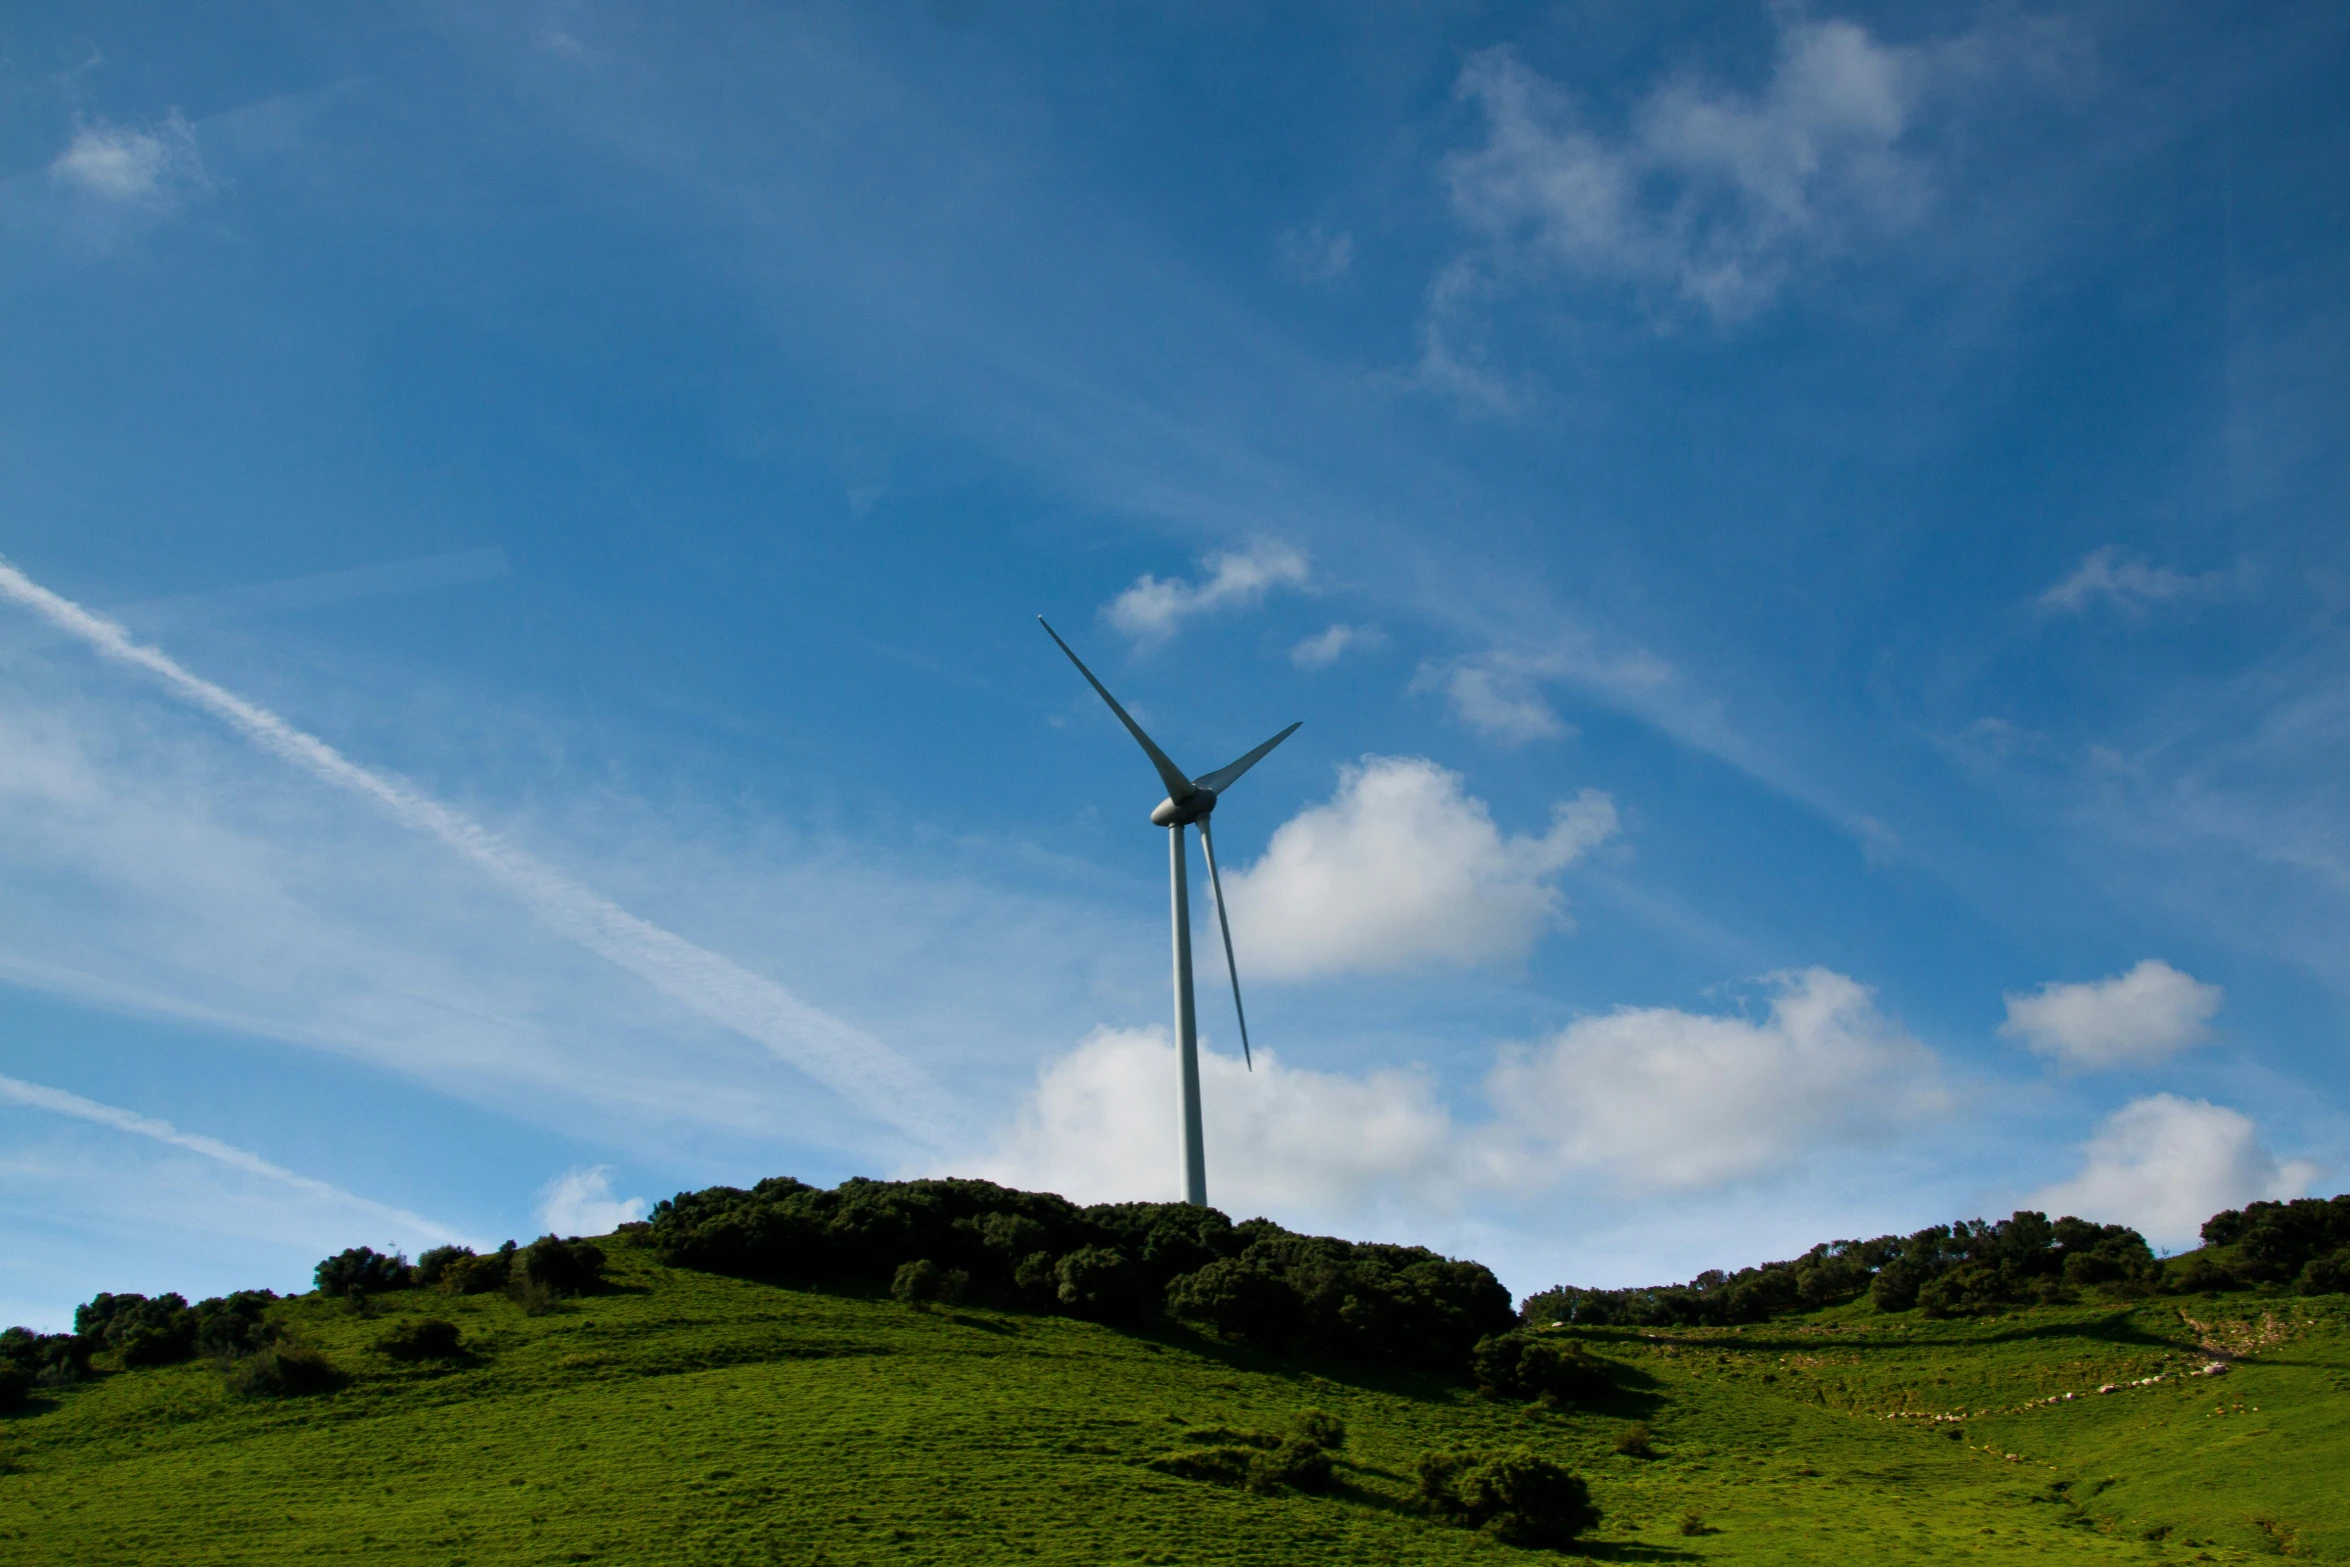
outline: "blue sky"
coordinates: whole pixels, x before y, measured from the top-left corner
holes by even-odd
[[[1182,762],[1201,772],[1304,720],[1218,813],[1259,1065],[1204,988],[1211,1199],[1235,1212],[1481,1256],[1515,1288],[1652,1281],[2030,1202],[2133,1223],[2175,1248],[2214,1207],[2338,1187],[2350,1161],[2350,863],[2338,783],[2350,758],[2350,534],[2342,526],[2350,220],[2339,177],[2348,20],[2329,5],[1140,7],[889,3],[834,6],[57,6],[8,20],[0,45],[0,1152],[0,1317],[53,1326],[97,1289],[299,1288],[324,1250],[599,1227],[677,1189],[763,1177],[979,1173],[1092,1199],[1177,1193],[1159,793],[1147,765],[1033,623],[1046,612]]]

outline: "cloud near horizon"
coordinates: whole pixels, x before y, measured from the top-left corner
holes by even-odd
[[[571,1169],[547,1184],[539,1193],[537,1216],[548,1232],[563,1236],[600,1235],[612,1232],[621,1224],[643,1220],[650,1206],[644,1197],[617,1198],[613,1195],[611,1167],[599,1166]]]
[[[1287,544],[1265,539],[1242,551],[1212,555],[1205,560],[1206,580],[1196,583],[1178,578],[1163,579],[1147,573],[1102,609],[1103,619],[1141,648],[1153,648],[1172,638],[1187,621],[1206,614],[1251,607],[1277,587],[1302,587],[1311,577],[1307,556]]]
[[[2260,1143],[2253,1120],[2236,1109],[2162,1093],[2135,1099],[2110,1115],[2082,1147],[2082,1167],[2075,1176],[2035,1193],[2028,1201],[2035,1209],[2133,1225],[2157,1245],[2177,1250],[2197,1244],[2200,1225],[2213,1214],[2257,1200],[2282,1200],[2304,1196],[2324,1171],[2310,1160],[2281,1160]]]
[[[2220,987],[2203,983],[2159,960],[2147,958],[2124,973],[2097,982],[2045,984],[2036,994],[2006,994],[2007,1018],[1998,1032],[2003,1036],[2022,1040],[2031,1050],[2079,1070],[2152,1064],[2208,1037],[2207,1022],[2218,1012],[2225,995]]]
[[[1344,1223],[1374,1213],[1448,1214],[1478,1195],[1542,1196],[1567,1183],[1590,1182],[1625,1195],[1716,1190],[1794,1169],[1813,1154],[1871,1145],[1947,1105],[1935,1057],[1877,1010],[1867,988],[1822,968],[1770,979],[1776,993],[1763,1020],[1645,1007],[1579,1021],[1542,1042],[1501,1051],[1484,1080],[1485,1118],[1461,1123],[1421,1070],[1380,1069],[1360,1076],[1295,1068],[1263,1050],[1252,1074],[1237,1057],[1201,1050],[1210,1200],[1235,1215],[1269,1209],[1296,1222]],[[979,1171],[991,1178],[1093,1201],[1173,1198],[1180,1163],[1176,1053],[1165,1029],[1102,1029],[1041,1069],[1036,1087]]]
[[[1328,802],[1305,809],[1275,830],[1260,860],[1225,877],[1236,941],[1248,954],[1250,971],[1282,979],[1522,960],[1542,931],[1564,925],[1563,898],[1549,878],[1615,834],[1619,822],[1610,796],[1593,789],[1554,806],[1551,827],[1543,835],[1501,835],[1484,801],[1466,793],[1461,776],[1425,758],[1369,756],[1341,769],[1338,789]]]

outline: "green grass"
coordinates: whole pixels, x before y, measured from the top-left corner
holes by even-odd
[[[1607,1518],[1582,1550],[1603,1561],[1736,1563],[2069,1562],[2350,1558],[2350,1314],[2343,1300],[2242,1297],[2023,1310],[1992,1320],[1938,1323],[1851,1307],[1741,1330],[1582,1334],[1628,1372],[1610,1408],[1560,1413],[1495,1404],[1430,1379],[1304,1369],[1177,1336],[1136,1336],[1074,1321],[797,1292],[659,1267],[645,1251],[615,1250],[617,1291],[535,1318],[504,1297],[390,1296],[374,1321],[307,1297],[279,1310],[353,1376],[340,1392],[276,1403],[237,1398],[208,1362],[104,1376],[0,1422],[0,1562],[49,1563],[1089,1563],[1511,1562],[1541,1558],[1419,1516],[1408,1505],[1413,1462],[1423,1449],[1529,1445],[1585,1474]],[[1340,1415],[1351,1432],[1334,1493],[1261,1495],[1174,1477],[1145,1466],[1200,1427],[1277,1428],[1310,1406]],[[478,1358],[456,1369],[401,1364],[368,1348],[394,1320],[427,1312],[459,1321]],[[2187,1377],[2215,1332],[2253,1352],[2224,1377]],[[1652,1427],[1655,1457],[1618,1456],[1615,1438],[1635,1419]],[[2104,1395],[2090,1389],[2160,1372],[2166,1381]]]

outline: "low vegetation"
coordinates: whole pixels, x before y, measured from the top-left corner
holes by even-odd
[[[1394,1321],[1450,1322],[1484,1270],[1405,1249],[1357,1247],[1181,1210],[1051,1208],[1042,1241],[997,1216],[1036,1213],[974,1183],[852,1183],[843,1202],[782,1205],[823,1219],[812,1258],[739,1249],[707,1269],[710,1219],[782,1231],[760,1204],[674,1202],[699,1220],[484,1253],[338,1254],[306,1296],[97,1296],[67,1334],[0,1334],[0,1540],[9,1563],[379,1560],[402,1563],[1499,1562],[1569,1553],[1617,1562],[2350,1560],[2350,1301],[2321,1287],[2341,1244],[2337,1204],[2263,1204],[2214,1218],[2199,1252],[2099,1281],[2065,1269],[2114,1237],[2026,1246],[2031,1224],[1950,1228],[2005,1239],[2025,1261],[2013,1299],[1887,1308],[1870,1279],[1828,1301],[1749,1320],[1667,1323],[1511,1318],[1442,1354],[1395,1352]],[[1226,1289],[1257,1292],[1243,1332],[1195,1303]],[[1664,1292],[1551,1292],[1538,1301]]]

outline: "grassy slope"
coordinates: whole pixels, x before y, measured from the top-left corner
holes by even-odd
[[[2279,1552],[2350,1559],[2350,1326],[2343,1301],[2186,1301],[2190,1316],[2271,1339],[2234,1372],[2004,1413],[2043,1396],[2204,1362],[2177,1304],[2031,1310],[1986,1323],[1938,1324],[1851,1308],[1740,1331],[1587,1335],[1634,1369],[1623,1400],[1607,1411],[1558,1415],[1495,1405],[1416,1377],[1325,1377],[1173,1337],[1159,1342],[1070,1321],[805,1294],[670,1270],[628,1249],[615,1253],[620,1291],[535,1319],[504,1298],[392,1297],[380,1322],[310,1299],[284,1309],[356,1377],[335,1395],[271,1404],[232,1399],[207,1363],[109,1376],[0,1425],[0,1559],[11,1563],[365,1561],[426,1563],[1423,1562],[1540,1560],[1419,1518],[1401,1504],[1420,1450],[1527,1443],[1585,1472],[1608,1516],[1589,1553],[1616,1561],[1800,1562],[2228,1560]],[[1340,1413],[1353,1432],[1337,1495],[1264,1497],[1163,1476],[1134,1461],[1181,1445],[1183,1424],[1275,1427],[1309,1405]],[[439,1371],[395,1365],[365,1348],[405,1306],[454,1317],[483,1352],[471,1367]],[[1617,1457],[1612,1439],[1634,1417],[1655,1427],[1658,1458]],[[1965,1408],[1964,1426],[1885,1414]],[[1693,1509],[1709,1532],[1679,1532]]]

